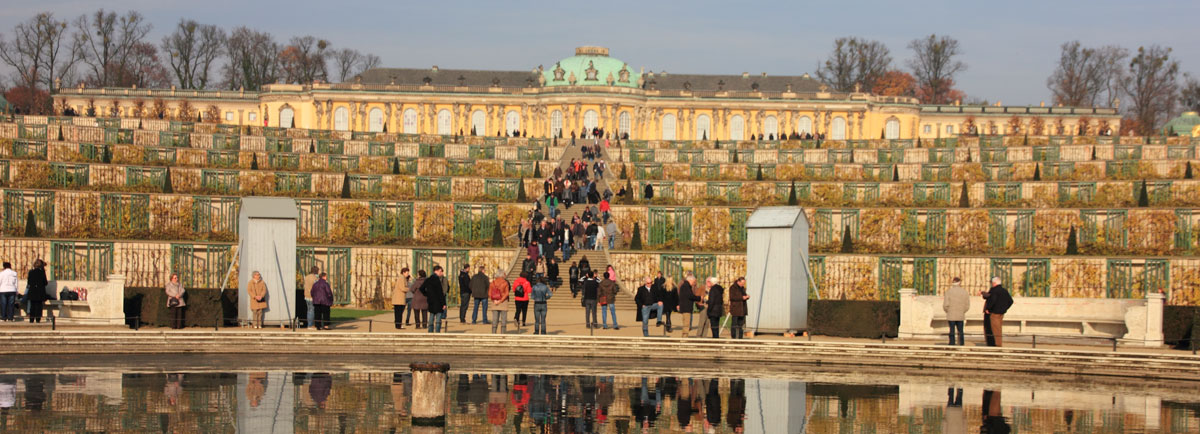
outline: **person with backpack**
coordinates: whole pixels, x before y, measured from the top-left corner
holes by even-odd
[[[488,288],[489,302],[493,318],[492,323],[492,333],[495,334],[499,325],[500,333],[507,333],[507,314],[510,298],[510,284],[504,276],[502,269],[497,271]]]
[[[534,311],[535,321],[534,334],[546,335],[546,331],[548,307],[547,303],[553,294],[547,284],[546,279],[537,279],[537,283],[532,286],[530,297],[534,303]]]
[[[316,330],[330,330],[330,310],[333,303],[333,297],[332,290],[327,280],[327,273],[321,272],[319,275],[319,279],[313,286],[312,293],[315,312]]]
[[[526,327],[528,308],[532,287],[529,280],[530,276],[526,273],[522,273],[514,282],[512,286],[513,294],[513,299],[516,308],[513,321],[521,327]]]

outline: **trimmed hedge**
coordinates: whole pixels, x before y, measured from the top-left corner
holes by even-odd
[[[217,317],[228,318],[222,322],[224,326],[236,325],[238,293],[236,289],[227,289],[223,291],[216,289],[187,289],[185,293],[185,327],[213,327]],[[127,318],[127,322],[131,327],[136,317],[140,318],[140,325],[168,327],[171,317],[170,311],[166,304],[166,296],[163,288],[127,287],[125,291],[124,311]]]
[[[1191,350],[1190,339],[1200,339],[1200,307],[1190,306],[1178,306],[1166,305],[1163,311],[1163,327],[1164,343],[1177,349]],[[1196,341],[1196,346],[1200,348],[1200,341]]]
[[[889,337],[897,337],[900,320],[900,305],[898,301],[823,300],[809,300],[808,311],[808,333],[828,336],[876,339],[885,335]]]

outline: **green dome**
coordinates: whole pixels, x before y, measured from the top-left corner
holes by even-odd
[[[1189,111],[1176,118],[1169,121],[1164,125],[1163,130],[1165,134],[1174,136],[1181,135],[1190,135],[1197,126],[1200,125],[1200,115],[1193,111]]]
[[[576,48],[576,55],[561,60],[552,67],[542,72],[545,86],[567,86],[571,85],[584,86],[590,85],[638,88],[641,75],[626,63],[608,56],[608,49],[603,47],[594,47],[586,46]]]

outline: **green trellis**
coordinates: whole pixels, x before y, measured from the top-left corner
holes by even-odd
[[[369,230],[371,238],[386,237],[401,240],[411,240],[413,236],[413,202],[393,202],[373,201],[369,203],[371,213]]]
[[[952,168],[950,164],[923,164],[921,167],[921,180],[926,182],[945,181],[950,181],[952,178]]]
[[[297,237],[302,240],[323,240],[328,237],[329,223],[329,211],[328,200],[322,199],[297,199],[296,202],[298,210],[297,232]]]
[[[449,198],[451,193],[451,178],[447,177],[435,177],[417,176],[415,183],[415,194],[417,198],[428,199],[440,199]]]
[[[684,163],[704,163],[705,161],[703,150],[697,150],[677,150],[677,162]]]
[[[1091,202],[1096,194],[1096,182],[1091,182],[1062,181],[1057,183],[1058,189],[1058,202],[1063,203],[1078,201],[1085,204]]]
[[[483,241],[492,239],[494,228],[498,223],[497,204],[476,204],[454,203],[454,222],[453,233],[455,241]]]
[[[468,157],[471,159],[495,159],[495,146],[469,145],[468,148]]]
[[[373,156],[385,156],[390,157],[395,155],[395,142],[368,142],[368,155]]]
[[[527,161],[542,160],[545,155],[545,149],[541,147],[527,146],[519,146],[517,149],[517,157],[518,159]]]
[[[1127,179],[1134,178],[1137,173],[1137,168],[1139,161],[1135,160],[1109,160],[1105,162],[1106,176],[1110,178],[1123,179]]]
[[[1169,287],[1169,261],[1165,259],[1147,259],[1143,261],[1136,261],[1128,259],[1108,259],[1107,263],[1106,298],[1142,298],[1149,292],[1167,291]]]
[[[153,147],[147,147],[143,149],[143,160],[145,164],[152,165],[172,165],[176,163],[177,159],[177,153],[175,148]],[[234,161],[230,166],[236,165],[236,152],[235,154]],[[211,158],[210,156],[206,155],[206,158]]]
[[[980,156],[980,162],[987,163],[993,163],[1008,162],[1008,149],[1003,147],[994,148],[990,147],[983,147],[981,142],[981,147],[978,148]]]
[[[18,138],[28,140],[40,140],[45,141],[47,138],[48,125],[44,124],[27,124],[21,123],[18,127]]]
[[[747,234],[746,223],[750,214],[753,210],[749,208],[730,208],[730,240],[734,243],[745,243],[747,240]]]
[[[663,208],[653,207],[649,209],[649,245],[660,245],[672,242],[683,244],[690,244],[692,236],[692,209],[687,207]]]
[[[854,149],[826,149],[827,161],[830,163],[852,163],[854,160]]]
[[[531,161],[509,160],[505,160],[503,169],[506,176],[515,177],[533,177],[536,162]]]
[[[929,163],[936,163],[947,164],[955,162],[955,149],[951,148],[931,148],[927,150],[928,160]]]
[[[125,176],[126,186],[131,187],[149,187],[161,189],[163,185],[167,168],[158,167],[150,167],[128,166],[125,169]]]
[[[1118,160],[1142,160],[1142,145],[1113,145],[1113,159]]]
[[[1196,247],[1196,241],[1193,237],[1193,229],[1196,225],[1196,213],[1190,209],[1175,209],[1176,221],[1176,228],[1174,240],[1174,245],[1176,250],[1189,253],[1194,251]]]
[[[1017,182],[986,182],[984,187],[984,197],[986,203],[997,204],[1012,204],[1021,200],[1021,183]]]
[[[360,160],[358,155],[346,155],[332,154],[327,156],[328,160],[327,161],[328,170],[334,172],[351,172],[358,171],[360,166]]]
[[[268,153],[267,162],[270,168],[284,170],[298,170],[300,159],[298,154],[290,153]]]
[[[776,171],[777,165],[774,163],[765,163],[763,164],[750,164],[746,165],[746,173],[747,179],[755,180],[757,177],[758,172],[761,167],[764,180],[771,180],[776,178]]]
[[[277,153],[289,153],[294,152],[294,148],[293,139],[289,137],[267,137],[265,140],[266,146],[265,148],[269,155]],[[273,165],[272,167],[277,167]]]
[[[312,189],[312,174],[301,172],[275,172],[275,192],[296,194],[309,193]]]
[[[903,244],[928,250],[941,250],[945,248],[946,242],[946,217],[945,210],[926,210],[906,209],[904,213],[904,221],[901,231],[901,239]],[[922,215],[925,221],[921,220]]]
[[[296,256],[297,264],[297,280],[299,284],[303,277],[312,266],[317,266],[321,272],[327,273],[327,279],[333,291],[335,304],[343,305],[351,302],[351,251],[350,247],[298,247]]]
[[[881,164],[892,164],[903,163],[905,154],[904,149],[877,149],[877,162]]]
[[[446,159],[446,174],[452,176],[472,176],[475,172],[475,163],[473,159]]]
[[[110,234],[125,234],[129,232],[149,231],[149,194],[105,193],[101,195],[100,206],[100,228]]]
[[[834,166],[831,164],[806,164],[803,166],[805,177],[811,180],[831,180],[834,176]]]
[[[343,140],[323,139],[317,139],[314,144],[315,152],[322,154],[345,154],[345,144]]]
[[[233,246],[229,244],[171,244],[171,270],[180,275],[180,280],[185,288],[207,288],[214,289],[222,287],[229,266],[233,258]]]
[[[863,180],[881,181],[885,182],[893,180],[893,173],[895,169],[895,164],[862,164]]]
[[[110,242],[77,242],[51,241],[50,280],[68,280],[99,281],[106,280],[113,269],[113,260],[114,244]]]
[[[1009,162],[987,162],[981,163],[981,167],[988,181],[1008,181],[1012,179],[1014,168],[1013,163]]]
[[[239,151],[227,150],[217,150],[211,149],[206,151],[207,165],[212,167],[229,168],[237,167],[239,163]]]
[[[918,206],[923,206],[936,203],[949,204],[950,198],[950,183],[938,182],[933,183],[927,182],[917,182],[913,184],[913,202]]]
[[[394,157],[388,162],[397,166],[400,174],[412,175],[417,173],[418,169],[418,159],[411,157]]]
[[[377,195],[382,193],[382,175],[349,174],[348,178],[350,185],[351,194],[366,194]]]
[[[441,143],[433,144],[422,143],[418,145],[418,154],[420,157],[424,157],[445,158],[445,145]]]
[[[502,201],[512,201],[516,199],[521,182],[519,179],[484,179],[484,192],[487,197],[493,200]]]
[[[718,164],[708,163],[694,163],[689,166],[690,175],[691,179],[698,180],[706,180],[719,178],[720,172]]]
[[[239,189],[239,170],[201,169],[201,187],[206,190],[226,194],[236,193]]]
[[[663,167],[661,163],[635,163],[634,167],[635,169],[634,174],[636,179],[654,179],[658,180],[663,178]]]
[[[1147,188],[1147,198],[1150,205],[1157,205],[1169,202],[1172,198],[1171,189],[1173,181],[1169,180],[1156,180],[1154,181],[1144,181]],[[1132,197],[1137,198],[1142,184],[1141,182],[1132,182]]]
[[[4,230],[9,231],[23,231],[26,223],[27,211],[33,210],[38,230],[45,234],[54,233],[55,191],[15,190],[4,190],[3,206]]]
[[[89,183],[89,179],[90,165],[85,163],[62,163],[52,162],[50,165],[50,177],[52,182],[59,187],[68,188],[79,188],[86,187]]]
[[[240,204],[240,197],[206,196],[194,196],[192,208],[192,230],[198,234],[227,234],[232,236],[237,233]]]
[[[216,134],[212,134],[212,145],[214,149],[229,150],[235,150],[239,148],[240,140],[240,135],[235,134],[214,133]]]
[[[646,185],[651,185],[654,191],[654,198],[674,199],[675,195],[674,185],[674,181],[643,181],[638,184],[639,190],[634,193],[638,196],[642,196],[644,193]]]
[[[800,201],[808,200],[811,196],[811,184],[807,182],[795,182],[797,200]],[[791,193],[791,182],[775,182],[775,192],[777,197],[784,201],[787,201]]]
[[[190,138],[191,136],[190,132],[174,131],[159,131],[159,146],[178,147],[186,147],[190,146]]]
[[[884,301],[890,301],[899,300],[899,290],[903,282],[903,262],[901,258],[897,257],[879,257],[878,294],[879,300]]]
[[[81,156],[91,162],[101,162],[106,151],[111,151],[110,146],[104,144],[82,143],[78,143],[78,151]]]
[[[845,183],[843,186],[843,198],[846,202],[855,203],[873,204],[878,201],[880,189],[879,183]]]
[[[1172,160],[1177,160],[1194,159],[1196,155],[1196,145],[1171,145],[1167,147],[1167,159]]]
[[[1128,237],[1128,232],[1125,226],[1127,211],[1114,209],[1106,210],[1086,209],[1080,211],[1083,227],[1080,233],[1079,240],[1081,244],[1100,244],[1122,248],[1127,247]]]
[[[919,257],[913,259],[913,287],[918,295],[937,295],[937,268],[938,258],[926,257]]]
[[[1074,172],[1075,166],[1075,162],[1071,161],[1046,161],[1040,166],[1041,174],[1043,179],[1068,179]]]
[[[1033,146],[1031,149],[1032,153],[1031,157],[1033,161],[1049,162],[1054,161],[1058,161],[1060,158],[1060,147],[1056,146]]]
[[[736,202],[741,200],[740,194],[740,190],[742,186],[742,182],[727,182],[711,181],[706,183],[706,194],[708,198],[721,199],[730,202]]]
[[[133,130],[129,129],[113,128],[105,128],[104,137],[104,142],[107,144],[132,144],[133,140]]]

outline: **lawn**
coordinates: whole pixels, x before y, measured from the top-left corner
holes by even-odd
[[[391,311],[347,308],[341,308],[333,307],[330,312],[330,320],[335,323],[353,320],[388,313]]]

